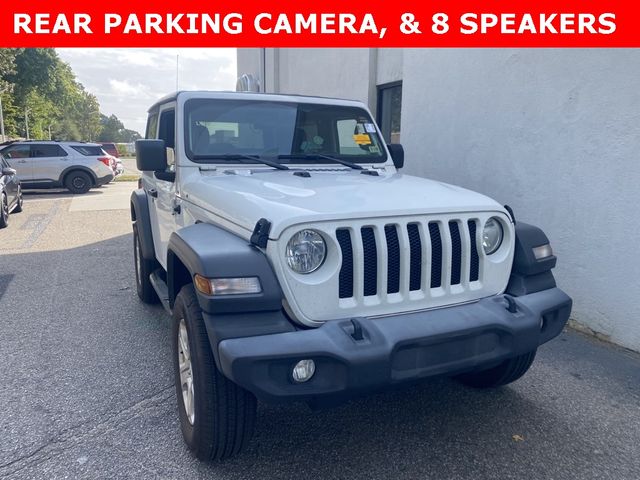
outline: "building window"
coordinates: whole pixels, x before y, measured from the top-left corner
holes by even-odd
[[[384,138],[387,143],[400,143],[401,123],[402,87],[402,81],[378,86],[377,120],[382,132]]]

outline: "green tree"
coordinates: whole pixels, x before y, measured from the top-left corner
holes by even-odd
[[[102,129],[98,139],[104,142],[120,142],[120,132],[124,130],[124,126],[122,122],[118,119],[116,115],[107,116],[101,114]]]
[[[52,102],[39,93],[36,89],[33,89],[26,94],[23,105],[24,116],[23,129],[25,138],[27,135],[27,123],[28,127],[29,138],[36,139],[49,139],[49,132],[55,121],[55,108]]]
[[[0,89],[5,119],[5,133],[10,136],[26,136],[26,125],[28,121],[30,138],[43,139],[49,138],[49,131],[52,138],[63,140],[72,140],[128,142],[140,137],[138,132],[126,129],[120,120],[114,115],[107,117],[100,114],[100,107],[97,98],[83,87],[77,80],[70,66],[61,60],[54,49],[36,48],[34,49],[0,49]]]
[[[91,141],[95,141],[100,135],[102,130],[101,117],[99,109],[99,104],[96,97],[82,88],[78,101],[76,104],[76,118],[78,127],[82,138]]]

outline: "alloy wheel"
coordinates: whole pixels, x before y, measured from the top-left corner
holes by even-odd
[[[74,177],[72,180],[72,183],[73,187],[79,190],[83,189],[85,186],[85,179],[79,176],[78,177]]]
[[[135,251],[136,273],[136,278],[138,282],[139,285],[142,285],[142,264],[140,247],[138,238],[137,240],[136,238],[135,245]]]
[[[195,416],[193,375],[187,330],[185,320],[181,318],[178,331],[178,357],[180,376],[180,381],[184,408],[186,416],[190,424],[194,425]]]

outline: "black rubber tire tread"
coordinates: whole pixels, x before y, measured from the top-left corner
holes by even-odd
[[[0,197],[0,229],[8,227],[9,215],[8,213],[5,218],[4,211],[5,203],[9,202],[5,194],[3,193]]]
[[[84,194],[88,192],[91,188],[93,186],[93,182],[90,176],[86,172],[79,170],[74,170],[65,175],[64,185],[71,193],[76,194]],[[74,177],[83,177],[85,180],[85,187],[81,189],[75,187],[72,182]]]
[[[509,384],[521,378],[528,370],[534,361],[536,354],[536,349],[525,354],[509,359],[494,367],[483,371],[466,373],[458,376],[458,380],[464,384],[476,388],[493,388]]]
[[[177,397],[181,428],[186,443],[200,460],[219,460],[235,456],[244,449],[252,437],[255,424],[257,404],[254,396],[228,379],[217,369],[202,316],[202,314],[193,285],[189,284],[183,287],[176,298],[173,315],[172,336]],[[193,427],[187,420],[182,398],[178,362],[177,337],[180,318],[185,318],[190,347],[194,386],[194,397],[195,419]]]
[[[139,279],[137,270],[138,268],[136,259],[138,252],[142,252],[138,231],[138,227],[136,223],[133,224],[134,259],[134,263],[136,286],[138,296],[145,304],[155,304],[159,303],[159,299],[149,278],[150,274],[158,267],[157,261],[141,258],[141,264],[140,281]],[[138,249],[136,249],[136,244],[137,243]]]

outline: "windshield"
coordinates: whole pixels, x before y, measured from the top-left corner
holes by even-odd
[[[192,99],[185,103],[185,143],[187,156],[192,160],[206,163],[235,162],[233,156],[250,155],[282,158],[281,163],[333,163],[321,155],[330,156],[357,163],[380,163],[386,161],[386,155],[382,141],[368,113],[362,108],[345,106],[264,101],[204,99]]]

